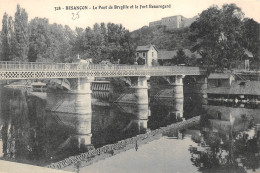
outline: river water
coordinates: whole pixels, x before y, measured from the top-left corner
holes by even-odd
[[[1,130],[0,143],[0,155],[1,159],[42,166],[46,166],[64,159],[73,156],[110,144],[158,129],[200,115],[200,121],[199,125],[178,131],[168,131],[162,134],[156,139],[144,144],[126,150],[117,154],[113,154],[109,157],[102,159],[90,164],[74,164],[61,168],[68,171],[84,172],[166,172],[260,172],[260,110],[257,106],[247,107],[240,105],[228,105],[216,103],[206,104],[198,94],[184,94],[184,102],[177,102],[172,98],[150,98],[149,105],[112,104],[105,100],[99,99],[93,97],[89,103],[90,107],[84,109],[85,114],[76,114],[72,112],[49,111],[48,107],[53,106],[51,110],[61,110],[55,104],[60,105],[57,100],[48,103],[46,93],[33,93],[25,89],[13,88],[8,88],[1,86],[0,123]],[[63,110],[70,106],[70,98],[65,101]]]

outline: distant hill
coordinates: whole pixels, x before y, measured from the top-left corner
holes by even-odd
[[[195,16],[192,18],[186,18],[182,16],[181,28],[171,29],[170,29],[165,26],[155,26],[151,27],[145,26],[139,29],[132,32],[131,31],[131,36],[133,43],[135,47],[138,46],[142,45],[153,44],[160,50],[176,50],[180,48],[186,49],[190,49],[192,46],[192,42],[188,39],[189,31],[189,27],[198,17],[199,16]]]
[[[155,45],[158,49],[171,50],[175,50],[179,48],[187,49],[191,49],[192,43],[188,38],[189,32],[189,28],[187,27],[176,29],[171,30],[167,30],[165,26],[162,26],[152,27],[145,26],[141,28],[130,33],[132,41],[135,46],[145,45],[150,44],[150,43]]]

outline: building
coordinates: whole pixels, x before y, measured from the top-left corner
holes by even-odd
[[[166,17],[161,19],[161,25],[166,26],[167,29],[169,29],[182,28],[182,21],[186,20],[185,19],[183,16],[179,15],[178,16],[174,16]]]
[[[161,20],[157,20],[159,21],[154,21],[149,23],[149,27],[161,26],[162,24]]]
[[[170,50],[172,51],[164,50],[159,50],[158,53],[158,63],[161,65],[163,65],[171,62],[174,56],[175,57],[177,55],[177,51],[179,50]],[[196,52],[192,53],[194,52],[192,52],[188,49],[183,49],[184,52],[186,56],[190,57],[191,58],[193,57],[198,58],[202,58],[202,56]]]
[[[165,17],[160,20],[154,21],[149,23],[149,27],[162,26],[166,26],[167,29],[173,29],[187,27],[191,25],[191,23],[192,23],[199,17],[197,16],[196,16],[192,18],[186,18],[181,15],[177,15],[175,16]]]
[[[234,76],[230,74],[226,73],[211,73],[208,78],[208,88],[225,87],[231,87],[232,82],[235,80]]]
[[[137,46],[136,51],[136,61],[138,62],[139,59],[143,59],[144,60],[144,64],[148,64],[146,65],[151,66],[154,64],[158,64],[157,63],[158,56],[157,58],[158,51],[157,48],[153,45],[149,44],[151,45],[141,46]]]
[[[232,74],[222,73],[213,73],[209,75],[208,80],[208,87],[206,90],[208,101],[212,101],[215,102],[228,104],[229,103],[242,104],[245,106],[250,106],[250,104],[259,104],[260,102],[260,82],[258,81],[235,80],[235,78]]]

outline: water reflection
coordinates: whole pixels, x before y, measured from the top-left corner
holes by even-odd
[[[1,130],[1,136],[0,146],[2,145],[3,151],[0,155],[4,159],[40,165],[44,165],[96,148],[144,133],[203,113],[201,124],[202,125],[189,132],[192,136],[192,140],[198,144],[190,147],[190,154],[187,163],[190,159],[197,168],[199,172],[233,171],[238,172],[246,172],[246,170],[259,170],[259,165],[260,119],[260,110],[256,109],[219,105],[206,105],[202,106],[202,101],[200,95],[186,95],[182,101],[177,101],[173,98],[150,99],[150,104],[112,104],[98,98],[94,99],[90,97],[91,95],[71,93],[63,94],[59,93],[48,95],[41,97],[35,93],[30,93],[25,90],[19,89],[1,88],[0,122]],[[164,134],[170,140],[187,138],[187,132],[178,130],[174,130]]]
[[[148,104],[111,104],[97,99],[93,101],[84,94],[70,93],[63,94],[61,93],[48,93],[44,97],[40,96],[36,93],[30,93],[22,89],[1,88],[1,121],[2,125],[1,132],[1,136],[3,143],[3,157],[6,159],[13,159],[20,162],[29,162],[32,164],[45,165],[79,153],[88,151],[88,150],[109,144],[115,143],[120,140],[132,137],[146,132],[153,128],[151,124],[157,124],[157,119],[150,116],[158,117],[162,123],[158,126],[165,126],[170,123],[176,121],[177,114],[176,105],[167,105],[172,112],[174,118],[172,122],[158,110],[164,110],[164,104],[151,109]],[[183,112],[183,103],[180,108]]]
[[[92,130],[93,134],[92,142],[95,147],[99,147],[108,144],[114,143],[120,140],[135,136],[136,135],[141,133],[145,133],[147,129],[147,123],[150,112],[148,105],[144,104],[145,105],[137,105],[131,104],[133,105],[119,104],[112,104],[105,106],[93,106],[93,120],[92,122],[93,126]]]
[[[199,132],[193,134],[192,138],[194,142],[198,143],[198,146],[190,146],[191,159],[194,165],[198,167],[200,172],[209,172],[213,171],[224,172],[247,172],[247,170],[255,171],[260,169],[260,165],[259,161],[260,159],[260,150],[259,146],[260,138],[260,121],[259,117],[260,109],[254,109],[238,108],[221,106],[205,105],[204,107],[207,113],[202,119],[203,126]]]

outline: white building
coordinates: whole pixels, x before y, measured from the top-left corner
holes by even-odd
[[[149,65],[147,66],[151,66],[156,63],[157,63],[158,56],[157,58],[158,51],[157,48],[153,45],[149,44],[151,45],[142,46],[138,46],[136,49],[136,60],[139,60],[137,59],[142,58],[144,60],[145,64]]]

